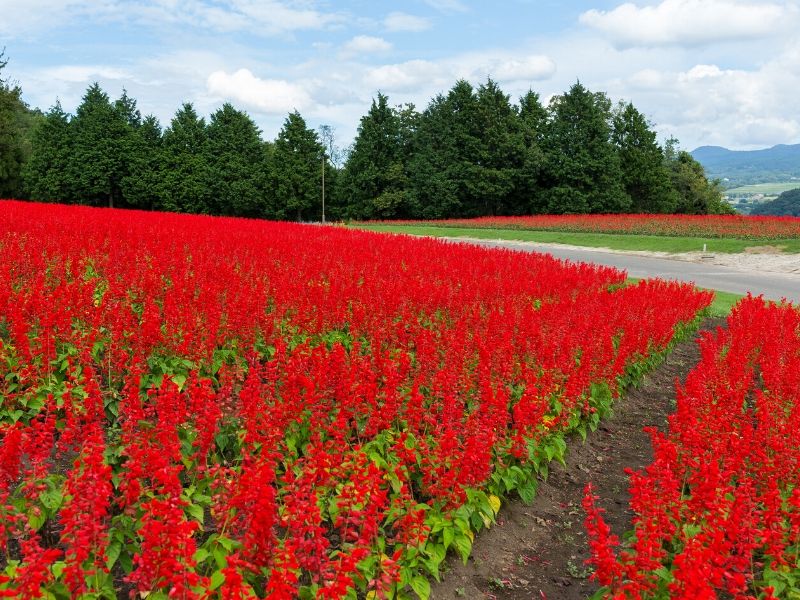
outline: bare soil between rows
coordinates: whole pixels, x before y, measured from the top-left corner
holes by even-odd
[[[626,468],[638,470],[649,464],[653,458],[649,435],[642,430],[647,427],[665,428],[667,416],[675,410],[675,381],[683,381],[700,357],[695,335],[677,344],[662,364],[644,377],[638,387],[630,389],[615,403],[612,415],[604,419],[597,431],[589,434],[585,443],[577,436],[569,441],[565,467],[553,462],[548,480],[541,481],[534,502],[528,506],[516,497],[503,504],[496,524],[476,537],[472,555],[465,567],[457,556],[448,556],[441,583],[433,584],[431,598],[437,600],[459,598],[495,600],[538,599],[554,600],[587,598],[597,591],[598,586],[589,579],[590,571],[584,562],[590,556],[583,524],[584,515],[581,505],[585,483],[592,481],[606,511],[605,516],[614,533],[620,536],[632,527]],[[713,330],[725,324],[724,319],[706,319],[699,330]]]

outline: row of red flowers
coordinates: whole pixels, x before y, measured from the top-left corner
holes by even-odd
[[[569,232],[701,237],[714,238],[734,238],[762,240],[800,239],[800,217],[781,217],[726,215],[680,215],[610,214],[606,215],[541,215],[510,217],[483,217],[471,219],[454,219],[434,221],[388,221],[380,223],[392,225],[418,225],[465,228],[558,231]]]
[[[666,347],[677,328],[710,303],[710,295],[678,283],[648,282],[623,287],[624,274],[608,268],[567,264],[548,257],[331,228],[230,219],[1,202],[0,213],[0,597],[113,597],[146,593],[148,598],[332,598],[425,596],[448,549],[468,556],[475,530],[492,523],[503,494],[533,495],[537,475],[564,452],[563,432],[595,425],[627,369]]]
[[[800,312],[789,304],[771,304],[749,296],[735,307],[728,320],[728,328],[701,339],[702,359],[678,390],[677,411],[670,417],[668,433],[652,432],[655,459],[643,472],[631,474],[631,507],[635,513],[633,541],[621,548],[603,519],[590,486],[585,501],[596,579],[605,587],[605,596],[617,598],[795,598],[800,588],[800,443],[796,434],[800,425]]]

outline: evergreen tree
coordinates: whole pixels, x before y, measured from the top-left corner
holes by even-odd
[[[387,96],[379,93],[366,115],[362,117],[355,140],[341,176],[339,193],[349,216],[356,219],[395,218],[408,213],[406,206],[406,183],[403,141],[401,134],[401,120],[399,114],[389,106]]]
[[[621,103],[613,115],[613,130],[612,137],[620,158],[623,184],[632,201],[631,210],[636,213],[673,213],[678,203],[678,196],[672,185],[669,173],[665,164],[664,153],[656,141],[656,133],[651,129],[645,117],[630,103]]]
[[[63,111],[60,102],[56,102],[39,123],[33,134],[32,152],[24,173],[26,184],[32,199],[46,201],[57,201],[67,203],[81,202],[71,170],[74,147],[74,133],[70,123],[69,115]]]
[[[209,174],[208,155],[206,149],[208,139],[206,121],[198,115],[191,103],[185,103],[177,112],[163,136],[163,179],[161,185],[159,209],[177,212],[182,212],[212,214],[214,207],[208,188]]]
[[[546,207],[542,192],[545,156],[543,150],[547,128],[547,111],[541,102],[538,94],[529,90],[520,100],[519,109],[519,116],[524,152],[522,165],[517,171],[515,209],[523,214],[546,212]]]
[[[96,83],[89,87],[71,122],[74,132],[74,147],[70,171],[84,202],[95,205],[106,204],[111,207],[122,204],[122,180],[128,175],[131,128],[123,112],[110,102],[108,95]]]
[[[459,80],[445,97],[440,95],[433,99],[420,118],[410,176],[416,203],[423,218],[433,219],[460,216],[479,216],[483,203],[483,188],[478,180],[480,173],[477,167],[481,144],[478,100],[475,91],[467,81]]]
[[[152,210],[158,208],[161,204],[161,200],[164,156],[163,152],[162,133],[160,124],[155,116],[149,115],[142,120],[131,136],[129,152],[129,174],[123,178],[122,189],[126,203],[130,206],[146,210]]]
[[[318,219],[321,215],[321,180],[324,149],[320,143],[315,132],[307,127],[305,121],[298,112],[294,110],[287,118],[274,145],[271,170],[272,190],[274,197],[274,214],[279,218],[294,218],[300,221],[307,219]]]
[[[5,53],[3,49],[0,53],[0,198],[16,197],[20,198],[24,196],[24,187],[23,170],[31,152],[31,138],[35,123],[35,116],[21,98],[21,88],[2,77],[2,72],[8,63],[4,58]]]
[[[514,193],[520,169],[524,166],[526,151],[524,135],[518,116],[508,98],[495,82],[490,79],[477,90],[477,110],[478,136],[477,155],[471,169],[476,203],[472,212],[482,215],[513,214],[521,212],[515,201]]]
[[[206,151],[209,177],[209,191],[215,204],[215,213],[235,216],[254,217],[263,216],[266,212],[262,173],[265,167],[263,150],[258,127],[247,114],[234,108],[231,104],[226,103],[212,115],[207,131]]]
[[[565,94],[554,98],[550,106],[550,117],[547,130],[545,153],[546,175],[550,187],[546,193],[548,213],[610,213],[625,212],[630,208],[631,200],[624,190],[619,158],[611,141],[610,114],[610,103],[604,94],[591,92],[578,82]]]

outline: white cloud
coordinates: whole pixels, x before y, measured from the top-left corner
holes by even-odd
[[[699,64],[681,71],[657,71],[653,69],[636,72],[625,81],[617,84],[614,89],[630,99],[639,107],[649,107],[658,128],[664,136],[674,134],[691,148],[703,144],[725,145],[740,148],[749,148],[780,143],[794,143],[800,136],[800,114],[795,95],[800,85],[800,43],[774,59],[754,69],[726,69],[714,64]]]
[[[364,35],[359,35],[346,42],[343,47],[343,55],[348,56],[382,53],[391,50],[392,44],[382,38]]]
[[[579,19],[581,23],[604,34],[619,47],[673,45],[701,45],[715,42],[765,38],[784,30],[797,20],[798,12],[796,5],[734,0],[662,0],[658,5],[641,7],[629,2],[618,6],[611,11],[590,10],[580,15]]]
[[[148,27],[162,27],[166,25],[187,25],[224,33],[245,31],[262,36],[279,35],[301,30],[318,30],[344,22],[341,14],[313,9],[313,2],[298,3],[280,0],[106,0],[98,2],[91,0],[28,0],[24,3],[17,0],[0,0],[0,34],[12,38],[36,35],[76,20],[87,19],[97,22],[117,22],[134,23]]]
[[[430,28],[431,24],[429,20],[425,18],[401,12],[391,12],[384,20],[384,25],[387,30],[393,32],[419,32]]]
[[[402,63],[387,65],[368,69],[365,75],[365,81],[375,89],[397,91],[412,91],[431,84],[437,85],[447,80],[446,69],[440,64],[424,60],[413,60]]]
[[[556,72],[556,64],[550,57],[541,55],[531,55],[518,58],[510,57],[500,57],[488,60],[484,65],[480,65],[470,73],[470,78],[481,77],[491,77],[499,82],[528,81],[537,81],[550,78]]]
[[[284,114],[296,110],[301,111],[309,108],[312,104],[312,100],[307,90],[300,84],[278,79],[260,79],[247,69],[240,69],[231,75],[224,71],[216,71],[209,76],[207,82],[207,90],[212,95],[227,100],[237,101],[247,106],[265,113],[278,114]]]

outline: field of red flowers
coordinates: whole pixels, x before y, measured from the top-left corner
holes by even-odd
[[[595,576],[610,598],[795,598],[800,587],[800,444],[797,433],[800,422],[800,312],[790,305],[767,304],[758,298],[747,297],[735,307],[728,320],[728,328],[701,340],[702,359],[678,391],[678,403],[666,434],[652,432],[655,460],[642,472],[632,474],[631,490],[635,537],[631,543],[619,548],[619,540],[611,536],[590,486],[584,503],[596,570]]]
[[[622,286],[625,274],[608,268],[566,264],[549,257],[326,227],[2,201],[0,211],[0,597],[177,598],[424,598],[447,551],[469,556],[475,531],[492,524],[503,498],[513,493],[529,499],[550,461],[563,458],[565,433],[594,428],[624,381],[632,377],[711,301],[711,295],[686,285],[654,281]]]
[[[736,238],[769,241],[800,238],[800,217],[770,217],[731,215],[667,215],[615,214],[611,215],[541,215],[514,217],[484,217],[472,219],[455,219],[435,221],[388,221],[383,223],[393,225],[417,225],[464,228],[529,230],[592,233],[624,234],[718,238]]]

